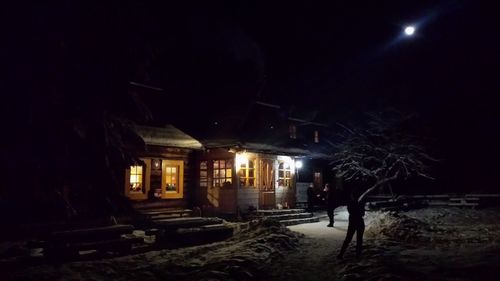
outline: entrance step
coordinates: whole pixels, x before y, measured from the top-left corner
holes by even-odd
[[[306,211],[303,209],[273,209],[269,210],[257,210],[255,214],[258,216],[270,216],[277,215],[290,214],[303,213]]]
[[[314,217],[313,213],[307,212],[303,209],[274,209],[272,210],[258,210],[254,213],[258,217],[275,219],[286,226],[299,224],[306,223],[318,222],[320,217]]]
[[[311,217],[307,218],[301,218],[284,220],[280,221],[283,225],[288,226],[296,225],[300,224],[309,223],[314,223],[319,222],[319,217]]]

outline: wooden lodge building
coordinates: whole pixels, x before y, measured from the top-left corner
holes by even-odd
[[[237,215],[255,209],[294,208],[297,201],[297,182],[312,183],[319,189],[328,178],[328,149],[321,141],[321,136],[329,127],[321,123],[284,115],[281,107],[277,105],[255,102],[248,109],[238,112],[245,112],[244,116],[227,112],[219,119],[210,119],[205,131],[196,130],[186,133],[171,125],[161,127],[141,126],[137,127],[137,131],[144,141],[145,149],[132,149],[141,162],[131,166],[124,171],[124,194],[137,206],[199,208],[216,214]]]

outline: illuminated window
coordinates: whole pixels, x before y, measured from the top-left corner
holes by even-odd
[[[203,187],[207,187],[208,185],[208,166],[207,161],[201,161],[200,164],[200,186]]]
[[[295,125],[294,124],[290,124],[289,128],[290,138],[292,139],[296,139],[297,137],[297,129]]]
[[[213,186],[216,187],[223,187],[224,185],[232,182],[232,161],[228,160],[213,160]]]
[[[130,167],[129,190],[130,193],[144,193],[144,171],[143,166],[136,165]]]
[[[169,160],[165,159],[161,161],[162,169],[161,198],[166,199],[183,198],[184,168],[184,162],[181,160]]]
[[[315,143],[319,143],[319,132],[318,131],[314,131],[314,141]]]
[[[282,186],[289,187],[291,182],[291,169],[289,164],[287,163],[289,162],[280,162],[278,168],[278,180],[279,186]]]
[[[178,166],[176,166],[166,165],[164,172],[165,178],[165,188],[166,192],[178,192],[178,185],[179,179]]]
[[[243,186],[251,187],[255,186],[255,160],[248,160],[248,161],[241,164],[239,168],[240,168],[239,171],[240,185]]]

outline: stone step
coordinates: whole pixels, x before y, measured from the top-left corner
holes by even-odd
[[[280,221],[284,220],[295,219],[305,218],[309,218],[313,216],[313,215],[314,214],[305,212],[303,213],[298,213],[284,214],[276,215],[266,216],[266,218],[270,218],[275,219]]]
[[[286,226],[296,225],[301,224],[308,223],[312,223],[319,222],[319,218],[317,217],[311,217],[309,218],[292,219],[279,221]]]
[[[306,211],[303,209],[272,209],[270,210],[258,210],[256,211],[256,215],[263,216],[269,216],[286,214],[303,213]]]

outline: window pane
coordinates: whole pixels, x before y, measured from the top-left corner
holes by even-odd
[[[223,169],[221,169],[219,173],[220,177],[223,178],[225,177],[225,170]]]
[[[219,179],[215,179],[214,182],[214,186],[216,187],[220,187],[220,180]]]
[[[214,178],[219,178],[219,170],[217,169],[218,170],[214,170]]]
[[[218,160],[214,160],[213,162],[214,166],[214,170],[215,169],[219,168],[219,161]]]
[[[285,171],[281,170],[279,172],[279,178],[283,178],[284,176],[284,172]]]
[[[254,170],[252,169],[251,168],[248,172],[248,176],[251,178],[255,177],[254,176]]]
[[[219,166],[220,168],[224,168],[225,166],[225,160],[220,160],[219,162]]]
[[[207,171],[200,171],[200,177],[207,177],[208,176]]]
[[[226,163],[226,168],[232,168],[232,161],[228,160]]]
[[[254,168],[254,161],[253,160],[249,160],[249,168]]]
[[[288,178],[290,178],[290,172],[288,169],[285,173],[285,177]]]
[[[279,169],[283,169],[284,167],[284,163],[279,163]]]
[[[176,184],[174,183],[168,183],[166,186],[166,191],[176,191]]]
[[[176,174],[177,172],[177,168],[176,167],[172,167],[171,170],[172,174]]]
[[[249,186],[254,186],[254,179],[252,178],[253,179],[249,179]]]
[[[230,169],[226,169],[226,177],[227,177],[231,178],[232,176],[232,170]]]
[[[200,169],[202,170],[206,170],[207,168],[207,161],[201,161],[200,164]]]

